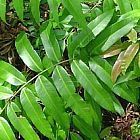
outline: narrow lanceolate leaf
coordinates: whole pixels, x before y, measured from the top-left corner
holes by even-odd
[[[6,120],[4,118],[0,117],[0,139],[3,140],[16,140],[16,139],[12,130],[10,126]]]
[[[107,11],[111,10],[115,8],[113,0],[104,0],[103,3],[103,11]]]
[[[121,14],[127,13],[128,12],[132,10],[131,5],[129,0],[116,0],[116,2],[119,7]]]
[[[13,66],[6,62],[2,61],[0,61],[0,78],[3,79],[3,80],[8,82],[13,85],[21,85],[25,83],[26,81],[26,80],[23,74],[20,72]]]
[[[124,55],[121,66],[122,72],[124,75],[126,71],[132,61],[136,55],[139,49],[139,43],[135,43],[137,44],[133,44],[128,47],[124,54]]]
[[[119,21],[129,18],[128,19],[132,20],[139,19],[140,19],[140,9],[136,9],[138,10],[133,10],[124,14],[121,16],[120,15]]]
[[[68,106],[72,108],[75,113],[86,122],[90,125],[92,126],[93,119],[91,115],[91,109],[89,105],[85,103],[83,99],[76,93],[75,92],[76,90],[73,83],[70,78],[66,71],[65,71],[63,67],[59,66],[57,66],[54,71],[53,74],[53,80],[56,87],[62,97],[66,102]]]
[[[82,133],[87,137],[91,139],[99,140],[99,138],[97,134],[93,129],[93,127],[88,126],[86,123],[77,116],[74,116],[73,119],[74,125],[77,126],[75,127],[79,129],[81,133]]]
[[[134,10],[136,9],[140,9],[140,1],[138,0],[131,0],[131,3]]]
[[[40,34],[43,45],[47,55],[50,59],[56,62],[59,62],[61,58],[61,54],[59,44],[55,36],[55,33],[53,31],[52,26],[50,23],[45,30]]]
[[[82,9],[80,3],[82,1],[78,0],[75,2],[75,0],[62,0],[62,3],[64,6],[74,18],[85,31],[85,32],[88,31],[87,28],[87,24],[84,16],[82,12]]]
[[[104,82],[104,84],[106,84],[110,89],[111,90],[113,91],[113,82],[112,82],[110,74],[106,71],[107,67],[108,67],[106,63],[104,63],[104,67],[103,67],[99,65],[100,63],[101,62],[97,60],[100,60],[95,58],[89,62],[90,67],[92,70],[97,76],[100,80]],[[113,93],[110,93],[110,95],[114,101],[114,105],[115,109],[118,113],[122,115],[124,112],[124,111],[121,105],[117,99],[115,97]]]
[[[32,15],[36,23],[39,24],[40,22],[40,0],[30,0],[30,4],[31,10]]]
[[[38,95],[41,100],[46,107],[46,108],[50,114],[63,129],[68,130],[69,126],[69,118],[65,111],[63,103],[57,92],[55,88],[48,79],[47,79],[43,76],[39,76],[41,77],[38,77],[35,83],[35,87]]]
[[[19,18],[22,20],[23,20],[23,15],[24,11],[23,0],[13,0],[13,5]]]
[[[115,83],[122,70],[121,71],[121,66],[123,59],[125,51],[124,53],[124,51],[120,53],[114,65],[113,64],[113,68],[111,74],[111,78],[113,82],[114,83]]]
[[[8,99],[13,96],[13,94],[12,90],[7,87],[3,86],[0,86],[0,100]]]
[[[40,105],[38,104],[34,95],[31,90],[30,90],[26,88],[25,88],[21,91],[20,100],[22,105],[26,113],[36,127],[43,135],[49,138],[53,138],[53,135],[51,127],[49,123],[46,119],[45,115],[44,115]]]
[[[16,113],[14,112],[19,112],[17,113],[21,112],[21,111],[18,106],[14,103],[12,103],[8,106],[7,111],[7,115],[11,123],[14,127],[22,136],[25,140],[39,140],[39,137],[38,136],[31,126],[26,118],[22,116],[17,117]]]
[[[92,70],[102,82],[107,85],[110,89],[111,90],[117,95],[126,100],[130,102],[135,103],[137,102],[136,99],[135,93],[128,87],[123,83],[124,84],[115,85],[117,84],[113,85],[113,83],[111,77],[112,66],[105,60],[99,57],[94,57],[92,61],[90,61],[90,67]],[[117,103],[117,99],[116,101],[116,105],[118,105],[118,109],[116,111],[121,114],[123,114],[123,110],[121,106]]]
[[[49,8],[50,8],[50,12],[52,15],[54,19],[58,24],[59,21],[58,8],[59,5],[58,0],[48,0]]]
[[[96,36],[107,26],[111,19],[113,15],[113,10],[110,10],[100,15],[88,24],[88,28],[92,31],[90,31],[87,33],[86,33],[83,31],[77,35],[78,36],[74,39],[76,40],[73,40],[71,44],[70,43],[68,47],[69,55],[72,57],[74,54],[74,50],[75,52],[76,48],[80,47],[84,47]]]
[[[115,85],[126,82],[131,81],[139,77],[140,77],[140,73],[136,73],[135,71],[130,71],[126,73],[124,73],[126,74],[118,78],[117,83],[116,81]]]
[[[71,66],[73,72],[75,76],[78,81],[84,88],[84,89],[88,91],[88,92],[95,101],[104,108],[111,111],[116,111],[114,110],[113,101],[110,95],[101,85],[94,74],[90,71],[86,64],[81,61],[76,61],[74,60]]]
[[[127,100],[128,101],[136,104],[137,102],[137,96],[135,92],[134,94],[134,91],[125,83],[121,83],[123,84],[115,85],[114,85],[113,89],[114,93],[115,93],[119,96]]]
[[[6,11],[6,0],[0,0],[0,17],[5,23],[6,21],[6,17],[5,19]]]
[[[98,54],[106,51],[107,50],[116,42],[122,37],[128,33],[136,24],[137,20],[134,20],[127,19],[120,21],[115,23],[115,24],[112,25],[107,28],[92,41],[90,45],[91,47],[90,46],[90,51],[92,51],[92,54]]]
[[[42,71],[43,67],[42,62],[41,64],[41,60],[39,56],[33,48],[25,33],[22,33],[17,37],[16,42],[16,48],[19,55],[25,64],[32,70],[36,72],[38,72]]]

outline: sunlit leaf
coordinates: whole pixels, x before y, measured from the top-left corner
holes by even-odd
[[[74,54],[74,50],[75,52],[76,48],[80,47],[84,47],[93,39],[107,26],[111,19],[113,15],[113,10],[109,11],[108,11],[100,15],[88,24],[88,28],[92,31],[90,31],[87,33],[86,33],[83,31],[80,32],[73,41],[69,44],[68,48],[69,54],[72,57]]]
[[[129,39],[130,40],[134,43],[138,42],[137,41],[137,33],[135,29],[132,29],[130,33],[127,35]]]
[[[0,61],[0,78],[8,82],[13,85],[21,85],[25,83],[26,81],[26,80],[23,74],[16,69],[15,67],[6,62],[2,61]]]
[[[114,9],[114,4],[113,0],[104,0],[103,3],[103,11],[106,11]]]
[[[46,107],[48,111],[48,112],[60,125],[63,129],[68,130],[69,126],[69,118],[64,109],[64,106],[62,101],[57,92],[55,88],[48,79],[47,79],[43,76],[39,76],[41,77],[38,77],[35,83],[35,87],[38,95],[41,100]]]
[[[91,47],[90,46],[90,51],[92,51],[92,54],[98,54],[106,51],[107,50],[116,42],[122,37],[128,33],[136,24],[137,20],[135,20],[131,21],[130,19],[126,19],[121,21],[114,23],[116,24],[113,24],[107,28],[102,32],[94,39],[90,45]]]
[[[88,31],[87,28],[87,24],[83,13],[82,12],[81,4],[79,3],[82,1],[78,0],[75,2],[75,0],[62,0],[62,2],[65,8],[67,8],[67,9],[69,12],[75,19],[79,24],[85,31],[85,32]]]
[[[6,120],[2,117],[0,117],[0,139],[3,140],[16,140],[16,139],[12,130],[10,126]]]
[[[120,9],[121,13],[122,14],[126,13],[132,10],[131,5],[129,0],[115,0],[117,3]]]
[[[0,0],[0,17],[5,23],[6,21],[6,15],[5,17],[6,11],[6,0]]]
[[[42,110],[38,103],[37,102],[35,97],[31,90],[30,90],[26,88],[25,88],[21,91],[20,100],[22,105],[28,116],[39,131],[45,136],[51,138],[53,138],[53,135],[51,127],[49,123],[46,119],[45,115],[44,115]]]
[[[28,121],[25,117],[21,116],[18,117],[15,112],[21,112],[21,111],[18,106],[14,103],[13,102],[8,106],[7,111],[7,115],[10,121],[16,130],[22,135],[24,139],[29,140],[33,139],[35,140],[39,140],[39,137],[35,132],[31,126]]]
[[[12,90],[7,87],[3,86],[0,86],[0,100],[7,99],[8,99],[13,96],[13,94]]]
[[[23,0],[13,0],[13,5],[19,18],[22,20],[23,20],[23,15],[24,11]]]
[[[140,9],[140,1],[138,0],[131,0],[131,2],[133,9]]]
[[[137,10],[133,10],[124,14],[121,16],[120,15],[119,21],[126,19],[135,20],[136,19],[140,19],[140,10],[138,8]]]
[[[84,88],[84,89],[88,91],[88,92],[95,101],[104,108],[111,111],[116,111],[114,110],[113,101],[110,95],[101,85],[94,74],[92,73],[84,62],[80,61],[73,61],[72,65],[71,66],[73,72],[76,78]]]
[[[36,23],[39,24],[40,22],[40,7],[39,9],[40,4],[40,0],[30,0],[30,4],[31,10],[32,15]]]
[[[59,62],[61,58],[61,54],[59,44],[55,36],[55,32],[54,34],[51,23],[45,28],[44,26],[45,30],[43,30],[41,34],[40,34],[42,42],[44,46],[44,48],[48,57],[52,60],[56,62]]]
[[[104,84],[106,84],[110,89],[111,90],[117,95],[130,102],[135,103],[137,102],[135,93],[126,85],[126,83],[119,84],[117,85],[113,85],[113,80],[112,82],[111,76],[112,66],[105,60],[99,57],[93,57],[95,58],[91,61],[90,62],[90,67],[100,80],[104,82]],[[122,114],[124,113],[123,109],[120,105],[118,101],[116,100],[112,94],[110,95],[114,100],[116,104],[115,103],[116,111]]]
[[[63,99],[66,101],[67,105],[67,106],[71,107],[76,114],[86,122],[88,123],[86,124],[92,125],[93,119],[92,115],[91,114],[91,109],[89,105],[84,102],[84,100],[76,93],[75,92],[76,90],[73,83],[70,78],[66,71],[62,68],[64,67],[57,66],[54,71],[53,74],[53,80],[56,87]]]
[[[59,21],[58,8],[58,7],[60,3],[59,4],[58,0],[48,0],[48,4],[49,4],[50,11],[54,19],[58,24]]]
[[[20,33],[22,34],[19,34],[16,40],[16,48],[19,55],[23,61],[30,69],[34,71],[39,72],[43,70],[43,66],[41,62],[41,60],[39,56],[33,48],[25,33]]]

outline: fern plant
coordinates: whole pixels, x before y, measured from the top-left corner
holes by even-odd
[[[61,0],[32,0],[28,1],[22,0],[11,0],[13,1],[0,0],[0,13],[1,23],[9,24],[12,18],[15,22],[12,28],[18,25],[16,37],[12,38],[12,42],[14,41],[14,48],[24,68],[19,67],[10,61],[10,59],[0,59],[0,66],[0,140],[6,140],[25,139],[25,140],[54,139],[63,140],[68,139],[77,140],[81,139],[86,140],[91,139],[96,140],[100,140],[100,134],[102,127],[102,110],[118,114],[123,115],[124,111],[119,99],[121,98],[136,105],[139,105],[139,84],[140,68],[139,39],[138,35],[140,24],[140,4],[139,0]],[[6,47],[12,43],[10,42]]]

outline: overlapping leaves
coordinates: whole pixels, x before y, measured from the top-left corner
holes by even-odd
[[[119,96],[124,99],[135,104],[138,103],[137,89],[138,85],[132,87],[128,82],[132,82],[139,77],[140,65],[139,40],[137,36],[137,29],[133,29],[139,25],[138,21],[140,17],[139,11],[140,11],[139,1],[119,0],[103,0],[103,9],[102,7],[96,18],[92,17],[92,11],[97,6],[90,8],[90,6],[86,5],[90,12],[86,15],[82,10],[82,3],[86,4],[87,0],[78,0],[75,4],[75,0],[48,0],[48,5],[50,9],[50,19],[42,25],[41,29],[37,37],[39,51],[35,48],[33,43],[28,37],[28,33],[23,32],[18,35],[15,42],[16,50],[19,56],[27,67],[35,74],[38,73],[33,78],[27,75],[26,76],[11,64],[0,59],[0,77],[1,81],[0,90],[0,108],[3,108],[2,113],[2,117],[0,117],[0,139],[5,140],[14,140],[17,132],[26,140],[39,140],[41,134],[45,137],[51,139],[65,139],[69,136],[73,139],[94,139],[98,140],[101,127],[101,115],[100,108],[103,108],[109,111],[118,113],[123,116],[124,110],[116,96]],[[41,19],[40,18],[40,1],[30,0],[31,16],[35,22],[36,30],[39,28]],[[24,18],[24,14],[23,1],[13,0],[13,5],[18,17],[22,21]],[[0,19],[6,22],[6,0],[0,0]],[[109,52],[110,56],[118,55],[116,62],[112,59],[108,61],[100,57],[99,55],[105,56],[106,52]],[[112,46],[117,44],[121,44],[118,51],[113,54],[114,49]],[[59,38],[56,34],[56,29],[68,33],[64,35],[62,33]],[[124,44],[121,40],[126,34],[129,39],[125,42],[126,46],[121,48]],[[67,20],[67,24],[64,25],[60,18]],[[75,59],[75,54],[81,55],[76,61],[77,57]],[[116,12],[116,5],[118,6],[119,12]],[[81,97],[79,89],[83,89]],[[42,61],[42,54],[46,56]],[[113,67],[110,63],[115,63]],[[25,80],[29,78],[29,82]],[[73,35],[71,40],[70,35]],[[65,46],[62,46],[62,41]],[[45,72],[49,69],[48,73]],[[92,2],[98,2],[96,0]],[[123,76],[120,76],[122,72]],[[5,114],[5,109],[7,109]]]

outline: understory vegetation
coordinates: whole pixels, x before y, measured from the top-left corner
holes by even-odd
[[[140,0],[0,0],[0,140],[94,140],[140,140],[140,73],[140,53],[139,49],[140,31]]]

